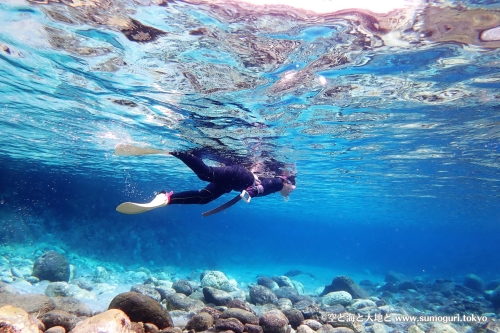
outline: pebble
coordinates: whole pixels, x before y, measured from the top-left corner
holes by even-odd
[[[500,26],[497,26],[497,27],[485,30],[481,33],[480,38],[483,41],[489,42],[490,41],[499,41],[500,39]]]

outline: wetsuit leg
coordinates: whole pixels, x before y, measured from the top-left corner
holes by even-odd
[[[243,167],[239,165],[220,167],[211,167],[206,165],[202,160],[191,154],[180,152],[173,152],[170,154],[178,158],[194,171],[198,178],[204,181],[217,182],[221,187],[225,188],[228,194],[232,190],[241,191],[254,183],[254,177],[252,173]]]
[[[212,167],[207,166],[202,160],[191,154],[182,152],[171,152],[170,154],[178,158],[192,170],[193,170],[198,177],[199,178],[204,181],[213,181],[214,177]]]
[[[214,200],[221,196],[221,195],[230,191],[219,185],[215,183],[209,183],[208,186],[201,190],[197,191],[186,191],[175,193],[170,197],[169,205],[176,204],[205,204]]]

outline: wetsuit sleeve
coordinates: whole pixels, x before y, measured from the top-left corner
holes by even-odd
[[[283,187],[283,180],[280,178],[259,178],[259,179],[264,190],[262,193],[257,193],[259,192],[257,188],[255,187],[251,187],[245,190],[250,194],[251,197],[255,197],[264,196],[280,191]]]

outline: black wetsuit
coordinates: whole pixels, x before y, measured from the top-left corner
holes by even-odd
[[[206,204],[216,199],[225,193],[230,193],[232,190],[240,192],[246,189],[251,197],[268,195],[280,191],[283,187],[283,180],[280,178],[259,178],[260,184],[263,188],[263,192],[258,193],[257,188],[253,186],[255,179],[253,174],[241,165],[218,167],[207,166],[202,160],[191,154],[180,152],[172,152],[171,155],[179,159],[195,172],[199,179],[211,182],[204,189],[197,191],[187,191],[175,193],[171,196],[169,204]]]

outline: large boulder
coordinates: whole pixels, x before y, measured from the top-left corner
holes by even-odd
[[[199,312],[199,313],[193,316],[188,322],[185,329],[189,330],[193,329],[197,332],[204,331],[213,326],[214,322],[214,318],[213,317],[210,313],[206,312]]]
[[[490,300],[493,304],[493,305],[496,309],[500,309],[500,286],[498,286],[493,292],[490,296]]]
[[[0,293],[0,306],[9,305],[15,306],[20,308],[31,314],[42,314],[55,309],[55,305],[54,301],[47,296],[39,294],[28,294],[18,295],[14,294]]]
[[[48,251],[38,258],[34,262],[32,275],[35,276],[41,280],[58,281],[63,281],[68,282],[70,275],[70,266],[68,260],[62,255],[56,252],[52,251]]]
[[[8,333],[9,332],[36,333],[40,332],[38,323],[31,315],[21,308],[9,305],[7,305],[0,308],[0,331]]]
[[[131,329],[131,324],[130,320],[124,312],[120,310],[116,309],[111,309],[92,317],[78,323],[75,327],[70,333],[91,333],[102,332],[125,333],[134,333]]]
[[[205,299],[208,303],[212,303],[218,306],[227,306],[233,299],[233,297],[228,293],[222,290],[217,289],[209,287],[204,287],[203,290],[203,294]]]
[[[485,288],[485,283],[483,279],[478,276],[474,274],[469,274],[465,276],[464,282],[464,286],[476,291],[480,292],[484,292]]]
[[[136,322],[151,323],[162,329],[174,326],[170,315],[167,310],[163,308],[160,304],[149,297],[135,292],[127,292],[118,295],[112,300],[109,306],[109,309],[118,309],[123,311],[132,321]]]
[[[254,314],[248,311],[242,309],[236,308],[229,308],[221,314],[220,318],[226,319],[229,318],[235,318],[239,320],[240,322],[244,324],[259,325],[259,318]]]
[[[285,333],[287,329],[288,325],[288,320],[286,316],[279,310],[272,310],[265,313],[261,316],[259,323],[265,333]]]
[[[269,289],[263,286],[259,285],[250,288],[249,294],[250,296],[250,301],[255,304],[262,304],[260,305],[267,304],[277,304],[278,300],[278,299],[274,293]]]
[[[340,291],[345,291],[349,293],[353,298],[367,298],[368,296],[367,292],[365,291],[358,285],[348,276],[339,276],[334,278],[331,285],[325,287],[323,293],[322,291],[321,297],[331,292]]]

